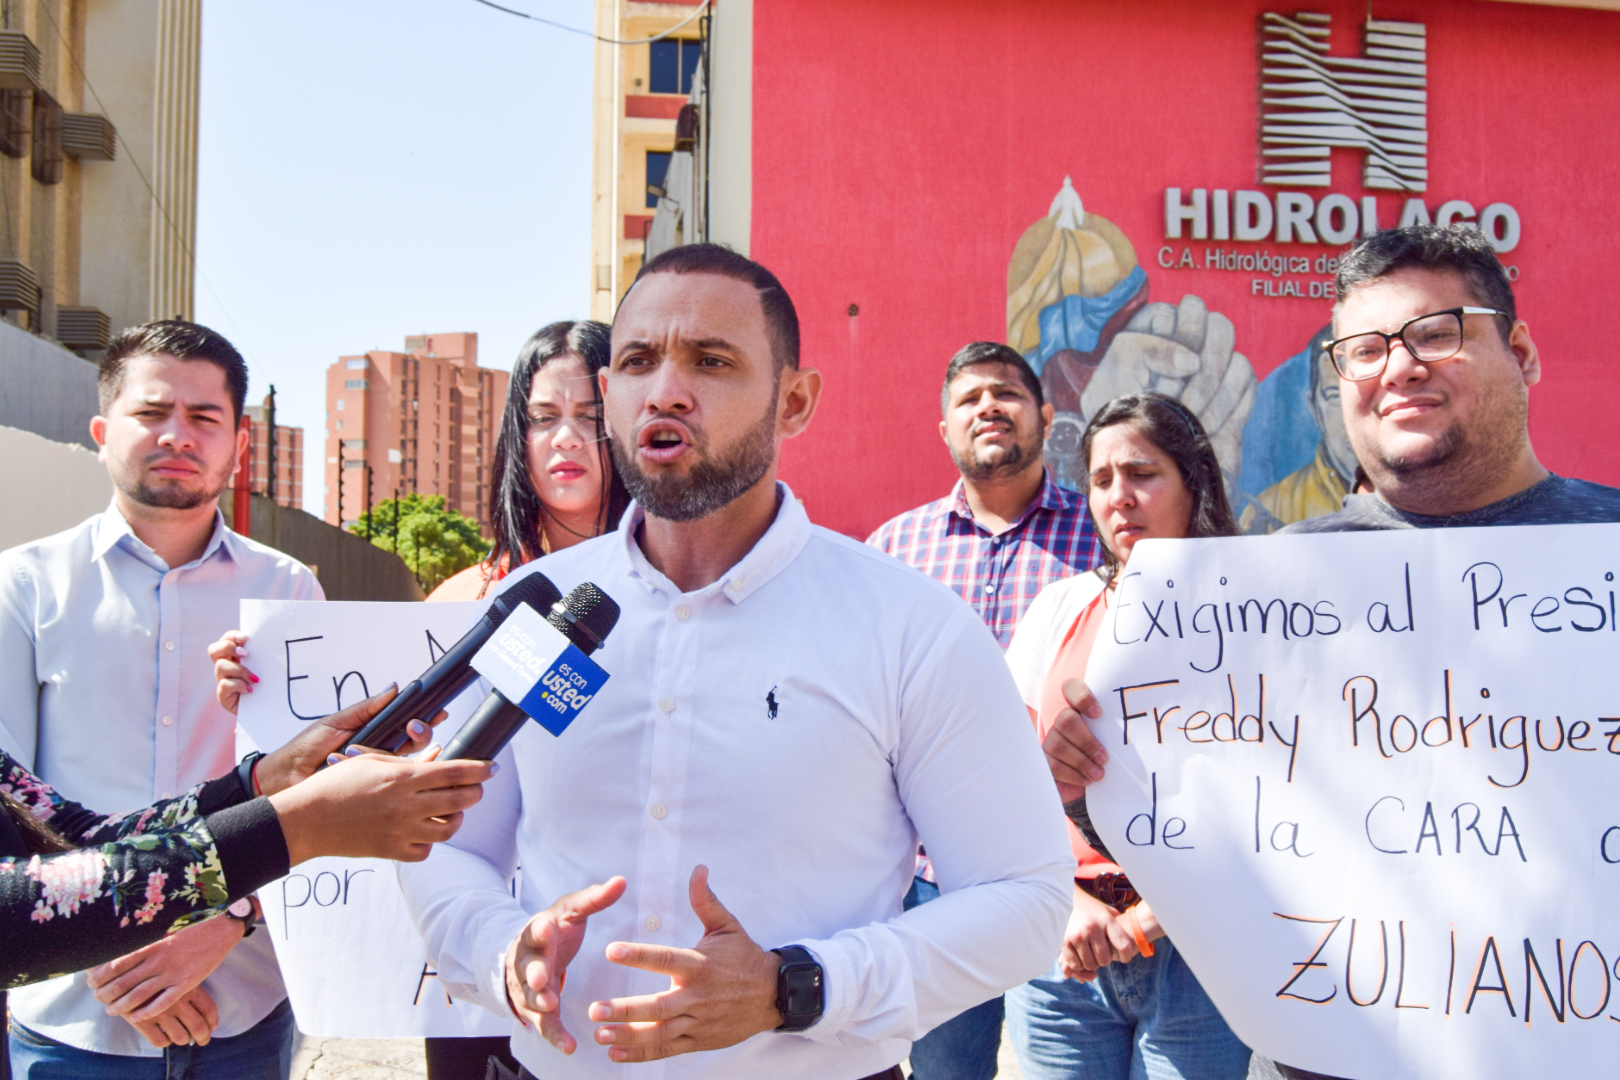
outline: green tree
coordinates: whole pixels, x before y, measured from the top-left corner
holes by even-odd
[[[424,590],[430,592],[444,580],[482,560],[491,549],[491,541],[483,537],[477,521],[447,507],[445,496],[425,496],[412,492],[401,499],[385,499],[358,520],[350,530],[375,545],[399,555]]]

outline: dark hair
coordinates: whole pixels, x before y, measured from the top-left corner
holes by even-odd
[[[607,365],[609,356],[609,327],[595,321],[558,321],[538,330],[523,346],[512,371],[500,434],[494,451],[490,514],[494,542],[488,562],[496,567],[509,558],[512,569],[541,555],[540,540],[547,511],[530,474],[527,447],[529,424],[528,405],[534,374],[553,360],[572,355],[580,356],[590,374],[594,399],[599,408],[602,400],[595,376]],[[614,529],[630,498],[612,466],[611,457],[598,442],[597,447],[602,466],[603,486],[597,520],[597,534]],[[599,420],[597,434],[601,440],[606,434]]]
[[[1174,461],[1193,500],[1187,537],[1235,536],[1238,532],[1226,493],[1220,466],[1208,435],[1197,417],[1179,401],[1156,392],[1118,397],[1107,403],[1090,419],[1081,441],[1080,454],[1089,486],[1091,448],[1096,435],[1105,428],[1129,423]],[[1099,569],[1105,581],[1112,581],[1122,563],[1115,552],[1104,544],[1104,565]]]
[[[712,243],[698,243],[672,248],[657,255],[642,266],[625,297],[643,277],[658,273],[690,274],[705,273],[727,277],[752,285],[758,293],[777,368],[798,368],[800,355],[800,329],[795,307],[789,295],[775,275],[765,267],[723,245]]]
[[[1507,312],[1508,320],[1498,325],[1504,341],[1508,340],[1517,317],[1514,294],[1504,268],[1483,233],[1470,225],[1445,227],[1419,224],[1402,228],[1383,230],[1359,242],[1341,258],[1337,275],[1335,316],[1352,289],[1406,268],[1452,272],[1460,275],[1481,305]]]
[[[1031,394],[1039,411],[1046,403],[1040,380],[1027,360],[1015,350],[1001,343],[980,341],[971,343],[961,349],[951,360],[947,368],[942,393],[942,409],[949,409],[949,386],[967,368],[987,364],[1000,364],[1014,368],[1022,381]]]
[[[236,422],[240,424],[248,391],[248,371],[242,356],[226,338],[205,326],[178,319],[152,321],[122,330],[112,338],[99,365],[97,380],[100,409],[104,415],[121,391],[127,362],[132,358],[165,354],[181,360],[201,360],[215,364],[224,371],[231,396]]]

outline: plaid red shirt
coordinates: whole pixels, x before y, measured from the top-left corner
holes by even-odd
[[[1050,583],[1088,570],[1102,562],[1103,549],[1082,496],[1057,485],[1046,472],[1038,498],[1007,531],[994,536],[974,519],[960,479],[949,496],[899,515],[877,529],[865,543],[898,558],[946,584],[974,607],[1004,649],[1009,645],[1017,623],[1040,590]]]

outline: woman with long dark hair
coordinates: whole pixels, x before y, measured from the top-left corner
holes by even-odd
[[[1241,1080],[1247,1073],[1251,1052],[1233,1034],[1153,916],[1149,903],[1138,894],[1092,827],[1083,796],[1065,804],[1077,863],[1074,906],[1061,955],[1050,973],[1015,989],[1006,996],[1009,1033],[1028,1080],[1119,1080],[1146,1075],[1161,1080]],[[1083,678],[1093,643],[1136,542],[1142,539],[1229,536],[1237,533],[1213,447],[1197,418],[1178,401],[1156,393],[1115,398],[1093,416],[1082,438],[1080,460],[1086,463],[1090,511],[1105,545],[1105,562],[1096,570],[1049,585],[1032,601],[1006,654],[1009,664],[1043,739]]]
[[[442,583],[429,600],[481,599],[511,570],[543,554],[562,549],[615,528],[629,500],[613,469],[607,446],[597,374],[609,363],[609,327],[594,321],[559,321],[542,328],[525,343],[514,367],[494,459],[490,517],[495,540],[489,558]]]
[[[603,419],[598,373],[609,364],[609,327],[596,321],[559,321],[543,327],[524,344],[513,368],[501,429],[494,455],[490,516],[495,539],[488,558],[443,582],[428,598],[429,602],[484,599],[504,576],[525,563],[615,529],[630,499],[612,466]],[[483,1080],[490,1056],[496,1056],[515,1075],[519,1066],[510,1054],[508,1036],[478,1038],[426,1038],[427,1073],[431,1080]]]

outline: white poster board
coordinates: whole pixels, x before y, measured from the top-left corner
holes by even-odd
[[[317,858],[299,865],[285,878],[258,893],[301,1032],[318,1037],[385,1038],[431,1036],[496,1036],[508,1034],[511,1022],[470,1003],[452,1002],[438,981],[399,891],[394,862],[378,859]],[[245,601],[241,605],[241,628],[250,635],[246,665],[262,680],[240,702],[238,720],[246,735],[263,750],[278,747],[316,718],[358,701],[396,680],[403,687],[465,633],[485,605],[478,602],[456,603]],[[440,731],[436,741],[445,742],[451,732]]]
[[[1620,524],[1144,542],[1137,546],[1092,655],[1086,678],[1105,708],[1095,728],[1111,755],[1105,780],[1091,788],[1088,805],[1097,828],[1239,1037],[1276,1061],[1341,1077],[1479,1080],[1615,1076],[1620,1032],[1620,638],[1617,616]]]

